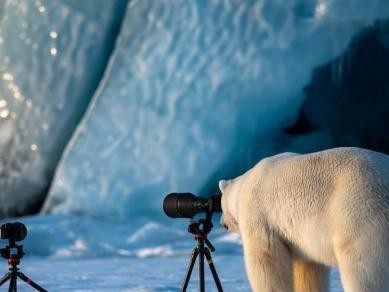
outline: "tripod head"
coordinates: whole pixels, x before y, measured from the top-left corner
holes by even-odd
[[[10,265],[18,265],[20,262],[20,260],[25,254],[23,250],[23,245],[17,245],[15,240],[13,239],[8,239],[9,243],[8,244],[5,248],[0,249],[0,255],[7,260]]]
[[[215,248],[207,238],[207,236],[211,231],[213,227],[212,218],[213,212],[207,212],[205,218],[203,219],[195,220],[191,220],[188,227],[188,232],[194,234],[195,236],[195,240],[199,241],[203,241],[209,249],[213,252],[215,251]]]

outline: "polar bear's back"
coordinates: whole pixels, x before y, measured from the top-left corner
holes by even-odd
[[[267,200],[278,202],[284,206],[291,204],[299,204],[305,208],[306,213],[312,212],[317,214],[321,209],[328,209],[331,205],[339,206],[346,204],[356,205],[365,208],[369,203],[389,207],[389,156],[384,154],[364,149],[352,147],[341,147],[309,154],[285,153],[268,158],[260,162],[254,169],[255,177],[260,179],[261,197],[265,196]],[[361,200],[360,204],[355,204],[357,200]]]
[[[267,158],[258,163],[255,171],[260,173],[260,177],[266,178],[266,181],[271,182],[271,187],[284,189],[282,185],[286,183],[290,186],[300,188],[304,185],[304,190],[326,188],[330,187],[335,189],[341,187],[343,183],[348,185],[348,187],[355,186],[359,189],[367,186],[369,191],[375,191],[376,188],[371,189],[372,185],[379,186],[380,191],[389,191],[389,156],[384,154],[373,151],[360,148],[350,147],[341,147],[308,154],[284,153]]]
[[[332,265],[335,260],[332,246],[334,238],[338,238],[338,234],[342,234],[340,241],[351,240],[356,234],[345,235],[344,230],[359,230],[361,234],[373,230],[377,220],[384,221],[389,224],[389,156],[372,151],[358,148],[344,147],[304,155],[289,153],[274,156],[263,160],[249,172],[247,177],[255,187],[252,200],[258,202],[270,223],[278,229],[288,241],[295,242],[296,246],[306,251],[306,256]],[[318,242],[314,246],[311,242]]]

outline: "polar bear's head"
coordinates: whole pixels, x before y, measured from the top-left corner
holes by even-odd
[[[239,184],[236,180],[219,180],[219,188],[222,194],[221,202],[222,210],[222,215],[220,223],[223,227],[230,231],[235,232],[239,232],[238,219],[237,212],[238,208],[237,203],[238,205],[238,194],[240,189]]]

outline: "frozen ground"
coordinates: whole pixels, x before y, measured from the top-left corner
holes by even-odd
[[[176,257],[128,258],[67,259],[45,259],[36,257],[23,259],[22,271],[50,291],[124,291],[142,292],[149,291],[179,291],[183,280],[189,256],[187,257],[182,256]],[[214,262],[222,283],[224,291],[250,291],[245,275],[243,261],[241,255],[214,256]],[[331,292],[338,292],[342,291],[337,273],[333,272],[331,276]],[[188,291],[198,291],[198,280],[197,269],[194,270]],[[210,272],[206,269],[207,275],[206,282],[208,291],[216,291]],[[24,284],[19,284],[19,291],[33,291]],[[7,267],[4,263],[4,273]],[[3,288],[1,292],[7,290]]]
[[[18,219],[26,225],[28,230],[27,238],[22,242],[27,255],[22,259],[21,270],[27,275],[50,291],[179,291],[186,271],[191,251],[195,244],[192,235],[186,231],[188,220],[162,220],[142,222],[138,220],[122,222],[110,222],[89,218],[67,215],[41,215]],[[217,227],[218,218],[214,217],[214,223],[215,227],[210,234],[209,238],[217,250],[213,255],[215,265],[225,291],[250,291],[245,275],[242,252],[239,238],[236,234],[228,233]],[[333,272],[331,276],[331,292],[337,292],[342,291],[337,273]],[[198,277],[196,264],[188,291],[198,291]],[[206,266],[207,280],[207,291],[216,291],[208,268]],[[0,274],[7,271],[6,261],[2,265],[0,257]],[[20,284],[20,291],[33,291],[28,286]],[[4,246],[6,242],[1,239],[0,247]],[[8,289],[1,287],[0,292]],[[7,220],[13,222],[17,220]]]

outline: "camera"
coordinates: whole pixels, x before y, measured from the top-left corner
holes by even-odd
[[[204,258],[206,258],[216,285],[218,292],[224,291],[212,260],[211,254],[215,249],[207,237],[213,227],[212,220],[212,216],[214,212],[222,212],[221,205],[221,194],[206,198],[197,196],[191,193],[170,193],[165,198],[163,204],[163,208],[166,215],[172,218],[187,218],[191,219],[188,228],[188,232],[194,235],[197,245],[193,250],[190,260],[189,265],[182,287],[181,291],[186,291],[189,283],[193,268],[198,256],[199,258],[199,275],[200,291],[205,291],[204,262]],[[193,220],[193,218],[197,213],[206,212],[205,218],[197,220]]]
[[[17,222],[13,223],[8,223],[1,225],[0,230],[0,238],[2,239],[6,239],[16,241],[21,241],[25,238],[27,234],[27,229],[26,227],[23,223]]]
[[[165,198],[163,204],[163,208],[166,215],[172,218],[193,218],[197,214],[203,212],[209,213],[218,212],[222,212],[221,207],[221,195],[216,195],[208,198],[198,197],[191,193],[169,193]]]

